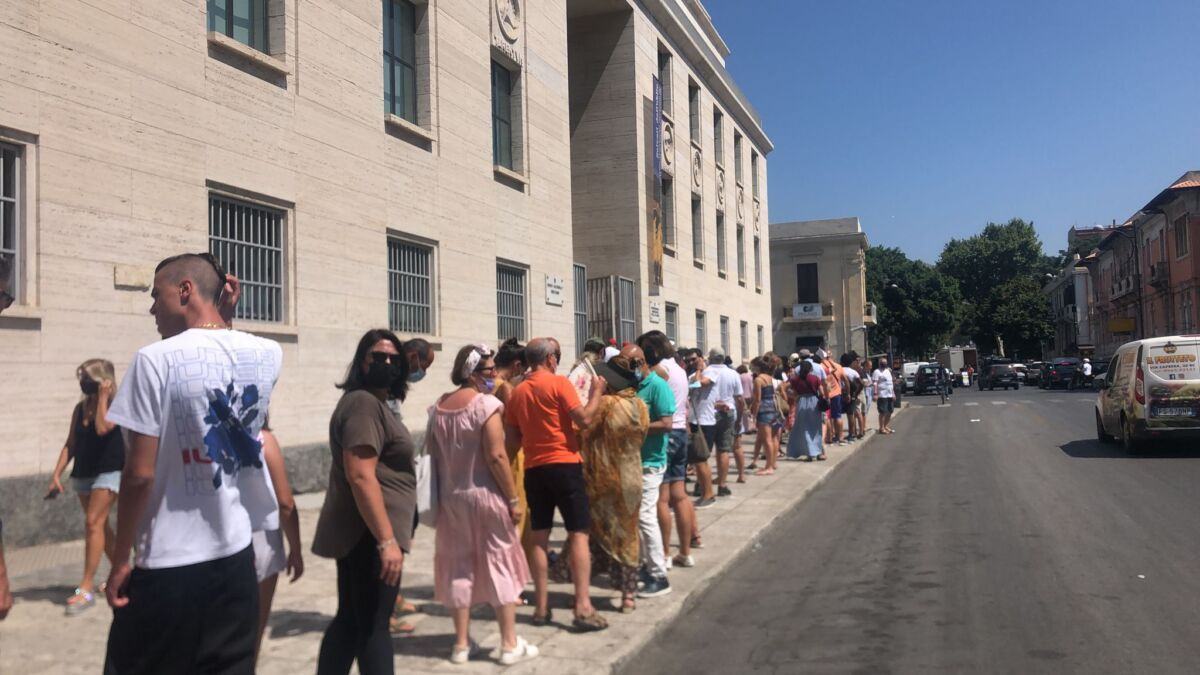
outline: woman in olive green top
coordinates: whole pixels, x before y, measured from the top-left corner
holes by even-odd
[[[328,487],[314,537],[313,553],[337,560],[338,611],[325,633],[319,650],[318,675],[347,674],[356,658],[362,675],[393,674],[393,648],[387,625],[398,591],[403,561],[412,535],[416,502],[414,444],[408,430],[387,405],[388,399],[405,399],[409,366],[400,341],[390,330],[372,329],[361,338],[344,382],[339,386],[344,392],[330,420],[331,469]]]

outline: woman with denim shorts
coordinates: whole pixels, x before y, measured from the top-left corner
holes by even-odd
[[[61,452],[52,475],[47,498],[52,498],[63,492],[61,476],[68,463],[74,462],[71,474],[72,483],[85,515],[85,560],[83,577],[74,593],[67,601],[66,614],[72,616],[84,612],[95,604],[95,577],[102,552],[112,559],[114,553],[115,535],[108,522],[109,513],[117,498],[124,461],[125,451],[122,435],[118,427],[105,419],[110,405],[116,393],[116,384],[113,363],[102,359],[91,359],[78,366],[76,373],[83,396],[73,411],[68,439]]]

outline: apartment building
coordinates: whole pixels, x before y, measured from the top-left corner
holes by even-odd
[[[0,506],[9,540],[19,543],[78,531],[77,514],[63,501],[41,503],[40,493],[62,445],[78,391],[74,368],[88,357],[109,358],[121,374],[137,348],[158,338],[147,311],[154,264],[182,251],[211,251],[244,281],[237,326],[281,342],[285,361],[271,416],[297,482],[305,489],[323,485],[328,420],[356,340],[367,327],[389,326],[403,337],[424,337],[440,350],[433,368],[402,407],[410,427],[419,434],[427,405],[446,388],[453,353],[464,343],[554,334],[571,355],[588,335],[627,337],[656,326],[691,344],[723,334],[734,356],[761,351],[769,285],[751,262],[766,240],[765,155],[772,149],[755,114],[722,66],[728,51],[698,1],[612,0],[347,0],[177,0],[170,2],[0,0],[0,256],[13,263],[14,305],[0,317]],[[662,49],[673,55],[670,119],[684,122],[690,86],[707,112],[697,188],[688,188],[694,148],[689,142],[662,156],[679,179],[676,211],[687,214],[688,192],[702,196],[703,255],[669,260],[661,287],[647,285],[646,161],[651,151],[645,108]],[[717,200],[728,213],[728,232],[743,232],[738,275],[729,250],[717,260]],[[599,36],[615,37],[621,46],[609,69],[596,66],[605,49]],[[712,115],[721,114],[724,163],[713,158]],[[740,178],[716,188],[724,166]]]
[[[568,3],[568,39],[570,70],[572,185],[575,260],[587,268],[591,333],[630,340],[641,330],[661,329],[679,344],[704,348],[720,346],[737,362],[767,350],[770,309],[770,282],[766,269],[768,230],[766,155],[773,149],[756,112],[724,67],[730,52],[700,2],[693,0],[654,0],[642,1],[584,0]]]
[[[1077,254],[1058,274],[1054,275],[1042,289],[1049,302],[1051,317],[1055,330],[1054,341],[1043,349],[1042,359],[1066,356],[1091,357],[1095,350],[1093,294],[1091,275]]]
[[[867,334],[876,323],[875,306],[866,302],[865,253],[869,243],[857,217],[776,223],[771,226],[770,269],[773,304],[773,349],[784,356],[803,348],[814,350],[821,346],[837,356],[852,350],[868,355]]]

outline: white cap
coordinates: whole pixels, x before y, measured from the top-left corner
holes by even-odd
[[[612,358],[620,354],[620,350],[610,345],[605,348],[603,355],[603,361],[606,363]]]

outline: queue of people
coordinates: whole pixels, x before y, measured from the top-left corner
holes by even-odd
[[[593,573],[607,572],[621,596],[620,612],[635,612],[638,601],[671,593],[670,570],[696,566],[695,550],[703,548],[696,515],[752,476],[774,475],[781,457],[821,462],[828,447],[863,437],[868,406],[877,403],[880,433],[889,433],[894,391],[886,362],[802,350],[787,360],[769,352],[735,368],[723,350],[680,349],[659,330],[620,346],[591,340],[567,377],[560,344],[552,337],[461,346],[451,367],[450,388],[430,406],[421,448],[400,414],[400,405],[433,364],[434,348],[421,338],[405,342],[385,328],[364,333],[351,356],[329,424],[330,473],[311,552],[336,561],[338,607],[321,640],[317,673],[393,673],[396,612],[410,606],[400,593],[405,561],[416,541],[419,509],[434,513],[434,598],[452,613],[455,637],[449,661],[464,664],[480,653],[470,634],[470,610],[484,604],[492,606],[502,639],[493,657],[506,666],[538,656],[538,648],[517,634],[516,614],[532,581],[532,624],[553,622],[548,589],[552,569],[574,585],[570,624],[576,631],[600,631],[609,625],[590,599]],[[297,581],[304,569],[299,522],[280,446],[268,423],[269,404],[283,362],[279,344],[232,328],[241,286],[208,254],[186,254],[162,260],[155,272],[151,311],[163,340],[138,350],[120,387],[111,362],[93,358],[76,369],[81,392],[46,497],[61,495],[67,465],[85,521],[85,558],[80,583],[63,605],[70,616],[88,611],[103,593],[113,610],[104,672],[254,672],[279,573]],[[549,551],[556,513],[567,533],[561,554]],[[97,586],[95,578],[102,554],[112,563],[108,582]],[[0,556],[0,619],[7,610],[8,589]],[[431,478],[419,490],[418,466],[426,454]],[[754,433],[754,452],[746,463],[740,438]],[[115,505],[117,530],[107,525]],[[674,527],[677,555],[670,555]]]

